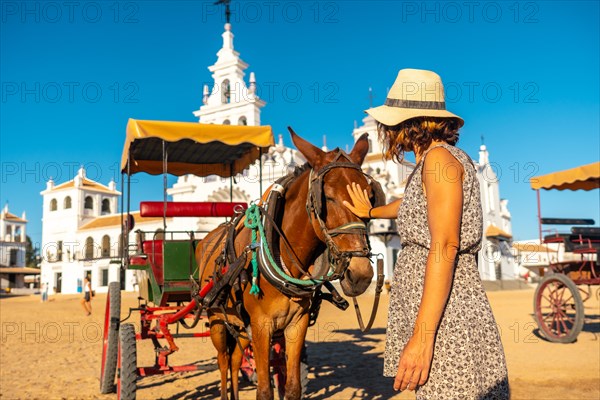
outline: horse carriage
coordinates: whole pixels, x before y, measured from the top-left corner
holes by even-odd
[[[365,222],[352,215],[332,196],[341,194],[352,181],[362,183],[378,205],[385,201],[381,187],[359,169],[369,144],[364,136],[349,155],[340,150],[325,153],[291,132],[294,143],[310,162],[272,184],[258,202],[167,202],[167,175],[220,176],[231,180],[255,162],[275,143],[269,126],[236,126],[173,122],[129,120],[121,163],[122,179],[122,242],[121,268],[134,272],[139,292],[139,307],[129,309],[128,317],[121,319],[121,285],[111,281],[106,302],[101,367],[100,387],[102,394],[116,390],[120,399],[136,398],[137,380],[146,376],[199,370],[205,367],[196,364],[177,366],[169,364],[169,356],[178,350],[175,338],[210,337],[217,351],[221,380],[221,398],[227,398],[229,373],[232,398],[238,398],[238,377],[240,372],[257,385],[257,398],[272,398],[274,386],[280,398],[300,398],[306,389],[308,371],[304,341],[307,327],[315,323],[323,299],[345,310],[349,305],[330,282],[338,278],[345,294],[354,297],[366,291],[373,278],[372,257]],[[141,172],[163,176],[164,201],[144,201],[140,203],[140,217],[163,217],[163,230],[155,232],[134,231],[134,219],[131,214],[131,175]],[[167,230],[167,217],[226,217],[226,221],[210,232]],[[151,340],[155,353],[154,366],[138,366],[136,341]],[[373,322],[383,281],[383,266],[379,258],[376,298],[367,330]],[[139,329],[126,321],[137,311],[139,315]],[[210,331],[192,331],[200,323],[206,324]],[[360,326],[364,328],[358,305],[354,299]],[[294,327],[294,339],[289,338],[290,327]],[[262,166],[259,188],[262,194]],[[180,328],[189,329],[189,333],[180,333]],[[136,236],[130,244],[130,235]]]
[[[592,296],[593,286],[600,286],[600,227],[588,227],[595,224],[594,219],[552,218],[543,218],[541,214],[540,197],[540,189],[551,190],[591,190],[600,188],[600,161],[568,170],[531,178],[530,185],[537,193],[538,216],[540,243],[553,245],[562,257],[553,259],[548,252],[549,266],[539,271],[542,278],[535,292],[534,299],[534,316],[542,335],[552,342],[567,343],[575,341],[585,322],[585,311],[583,303]],[[570,232],[560,232],[555,229],[544,229],[543,225],[571,225]],[[600,288],[596,288],[596,297],[600,296]]]

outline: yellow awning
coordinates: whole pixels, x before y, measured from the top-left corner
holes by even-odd
[[[545,175],[530,178],[530,184],[533,189],[544,189],[548,190],[552,189],[563,190],[567,189],[572,190],[590,190],[600,188],[600,162],[593,163],[570,169]]]
[[[126,137],[121,160],[121,172],[128,172],[127,161],[129,156],[130,162],[129,173],[145,172],[154,175],[163,173],[163,144],[167,157],[167,173],[175,175],[193,174],[199,176],[217,175],[227,177],[238,174],[258,159],[274,142],[271,126],[247,126],[204,124],[185,122],[147,121],[130,119],[127,126]]]
[[[512,238],[512,235],[504,231],[498,227],[492,224],[486,229],[485,236],[489,238],[497,238],[501,240],[505,239],[508,240]]]

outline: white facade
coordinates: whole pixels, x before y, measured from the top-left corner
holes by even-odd
[[[0,216],[0,288],[19,288],[24,286],[24,273],[14,273],[20,268],[25,267],[26,259],[26,226],[27,222],[25,212],[19,217],[9,212],[8,203],[2,210]],[[5,271],[11,271],[10,273]]]
[[[480,145],[479,160],[476,164],[480,186],[483,215],[483,225],[484,237],[478,259],[478,266],[482,280],[509,280],[516,279],[519,275],[519,269],[514,260],[514,254],[511,247],[512,237],[512,231],[511,216],[508,210],[508,200],[500,198],[499,187],[499,180],[490,164],[488,151],[485,145]]]
[[[121,276],[120,257],[121,216],[117,207],[120,194],[115,188],[115,183],[111,182],[106,186],[87,178],[84,171],[81,167],[74,179],[56,186],[52,180],[48,181],[46,190],[42,191],[43,203],[41,263],[41,282],[48,285],[49,293],[77,293],[81,291],[84,276],[90,276],[93,289],[99,292],[106,292],[109,281],[123,281],[122,286],[128,290],[133,290],[133,271],[128,271]],[[141,219],[138,212],[133,212],[137,228],[146,231],[154,231],[162,227],[162,219]],[[134,243],[133,232],[129,240]]]
[[[25,212],[19,217],[9,212],[8,204],[5,206],[0,214],[0,232],[2,236],[0,238],[0,266],[9,267],[25,267],[26,238],[26,226],[27,222]]]

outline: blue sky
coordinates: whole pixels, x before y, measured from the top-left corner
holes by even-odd
[[[530,190],[527,178],[600,160],[599,125],[599,9],[597,1],[449,2],[393,1],[245,1],[234,1],[232,22],[236,49],[250,66],[247,72],[256,72],[261,97],[268,102],[262,113],[262,123],[269,124],[290,143],[286,128],[289,124],[308,139],[319,144],[326,133],[329,147],[351,145],[353,124],[363,118],[363,110],[369,106],[368,88],[372,86],[375,106],[382,103],[400,68],[424,68],[439,72],[446,85],[448,108],[465,119],[459,146],[476,158],[482,135],[500,179],[500,196],[509,199],[515,239],[537,238],[535,191]],[[28,212],[28,232],[36,242],[41,239],[42,198],[39,194],[50,175],[59,183],[71,179],[78,165],[87,165],[89,177],[106,184],[116,174],[128,118],[196,121],[192,113],[201,104],[203,84],[211,82],[207,67],[215,62],[224,22],[221,10],[211,2],[173,1],[74,2],[29,2],[1,1],[0,78],[2,85],[0,119],[1,199],[15,213]],[[542,192],[543,215],[560,217],[589,217],[599,221],[599,190],[588,192]],[[161,198],[161,179],[140,177],[134,201]]]

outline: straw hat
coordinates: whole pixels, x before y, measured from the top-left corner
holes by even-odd
[[[401,69],[398,74],[397,78],[389,92],[384,105],[366,110],[374,119],[388,126],[394,126],[406,120],[417,117],[436,117],[457,118],[461,127],[464,123],[462,118],[446,110],[443,85],[440,76],[434,72],[426,70],[410,69]]]

